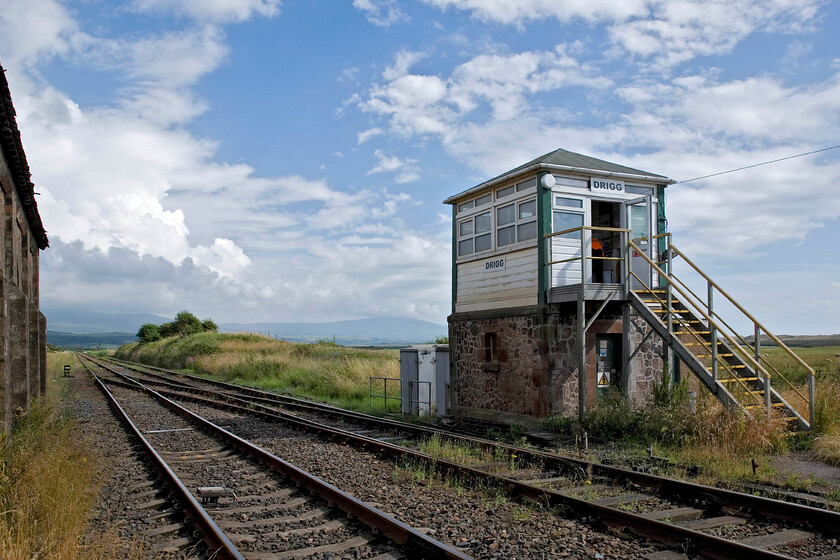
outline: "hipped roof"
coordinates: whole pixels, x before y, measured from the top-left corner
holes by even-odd
[[[561,148],[543,155],[467,190],[448,198],[443,202],[450,204],[467,195],[474,193],[501,182],[532,171],[542,170],[575,173],[649,182],[666,185],[675,181],[665,176],[644,171],[566,150]]]

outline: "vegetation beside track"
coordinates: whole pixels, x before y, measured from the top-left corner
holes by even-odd
[[[399,350],[379,350],[344,347],[327,340],[311,343],[295,343],[278,340],[260,334],[244,333],[231,334],[206,332],[182,337],[176,336],[145,344],[135,343],[122,346],[113,356],[117,358],[165,368],[188,371],[226,381],[313,398],[328,400],[346,408],[365,411],[370,409],[370,377],[399,378]],[[388,387],[392,396],[398,396],[398,384],[392,383]],[[381,382],[373,392],[382,393]]]
[[[777,416],[768,418],[760,412],[750,415],[727,410],[707,391],[697,387],[697,380],[688,380],[669,388],[663,382],[654,387],[654,406],[640,407],[631,406],[620,394],[606,394],[589,413],[586,421],[582,427],[569,418],[551,417],[544,421],[543,428],[549,431],[570,434],[575,430],[585,430],[591,441],[621,446],[622,451],[644,456],[651,447],[655,455],[668,457],[677,464],[702,467],[707,482],[718,481],[756,480],[752,470],[752,458],[758,462],[757,478],[799,488],[818,486],[821,481],[777,473],[772,465],[773,456],[792,451],[809,451],[826,463],[840,466],[840,347],[795,348],[795,352],[815,369],[816,383],[815,426],[811,433],[792,434],[787,430],[786,422]],[[805,372],[777,348],[765,348],[763,356],[806,395],[807,379]],[[696,413],[688,413],[688,390],[697,391]]]
[[[775,417],[768,419],[762,414],[746,415],[725,410],[707,391],[690,386],[691,380],[670,388],[663,382],[654,389],[654,404],[644,407],[634,406],[619,394],[609,394],[594,407],[583,424],[570,417],[549,417],[542,428],[572,437],[586,432],[593,443],[603,442],[617,448],[644,456],[652,445],[654,454],[668,456],[677,464],[700,466],[708,479],[753,479],[751,459],[758,461],[760,472],[768,479],[778,477],[771,466],[772,456],[791,450],[809,450],[828,463],[840,465],[840,356],[840,347],[797,348],[801,356],[815,368],[817,377],[816,427],[812,433],[790,436],[782,419]],[[398,352],[394,350],[374,350],[343,347],[326,340],[314,344],[286,342],[255,334],[202,333],[183,337],[172,337],[152,343],[124,345],[116,354],[117,358],[173,369],[186,370],[218,379],[330,401],[346,408],[369,411],[369,377],[399,378]],[[765,348],[765,354],[789,380],[805,389],[807,380],[787,357],[774,348]],[[697,391],[696,413],[688,414],[688,392],[691,388]],[[808,480],[798,480],[797,486],[808,486]]]
[[[30,410],[16,419],[11,440],[1,435],[0,476],[0,558],[7,560],[27,560],[35,558],[55,558],[63,560],[141,558],[144,551],[131,543],[120,543],[113,530],[105,534],[90,534],[88,526],[100,487],[101,459],[92,453],[73,417],[59,404],[68,389],[63,374],[63,365],[73,363],[73,354],[65,352],[49,352],[48,357],[48,391],[46,397],[35,400]]]

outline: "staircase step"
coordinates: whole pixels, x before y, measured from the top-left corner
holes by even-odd
[[[750,410],[761,408],[765,408],[765,404],[748,404],[743,406],[745,409]],[[773,402],[770,407],[777,408],[782,408],[786,406],[784,402]]]
[[[768,395],[765,379],[766,372],[749,357],[753,352],[742,338],[744,346],[723,334],[717,337],[714,319],[708,319],[704,305],[689,297],[680,299],[672,291],[670,286],[659,287],[645,286],[643,290],[633,290],[632,304],[651,326],[680,357],[685,363],[712,391],[719,400],[727,405],[735,405],[746,411],[754,411],[758,414],[767,407],[780,411],[784,418],[807,428],[808,424],[793,408],[777,395]],[[669,514],[668,518],[674,522],[673,516]],[[674,512],[681,516],[683,512]],[[686,512],[689,517],[693,514]]]

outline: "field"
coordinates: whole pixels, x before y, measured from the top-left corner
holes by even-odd
[[[327,340],[314,343],[295,343],[277,340],[257,334],[235,334],[203,333],[182,338],[172,338],[149,344],[129,344],[120,348],[115,357],[156,366],[183,370],[225,381],[244,384],[332,402],[340,406],[364,411],[370,408],[370,377],[399,378],[399,351],[395,349],[369,349],[344,347]],[[398,384],[388,384],[391,396],[398,396]],[[373,388],[375,393],[382,393],[381,386]]]
[[[816,418],[813,441],[810,447],[819,458],[828,463],[840,466],[840,346],[794,348],[795,352],[815,370],[816,396],[815,412]],[[802,391],[806,388],[807,381],[792,359],[777,348],[767,348],[766,353],[769,360]]]

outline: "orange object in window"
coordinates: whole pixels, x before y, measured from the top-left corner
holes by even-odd
[[[602,251],[603,249],[601,242],[597,239],[592,238],[592,249],[594,250],[598,250]]]

